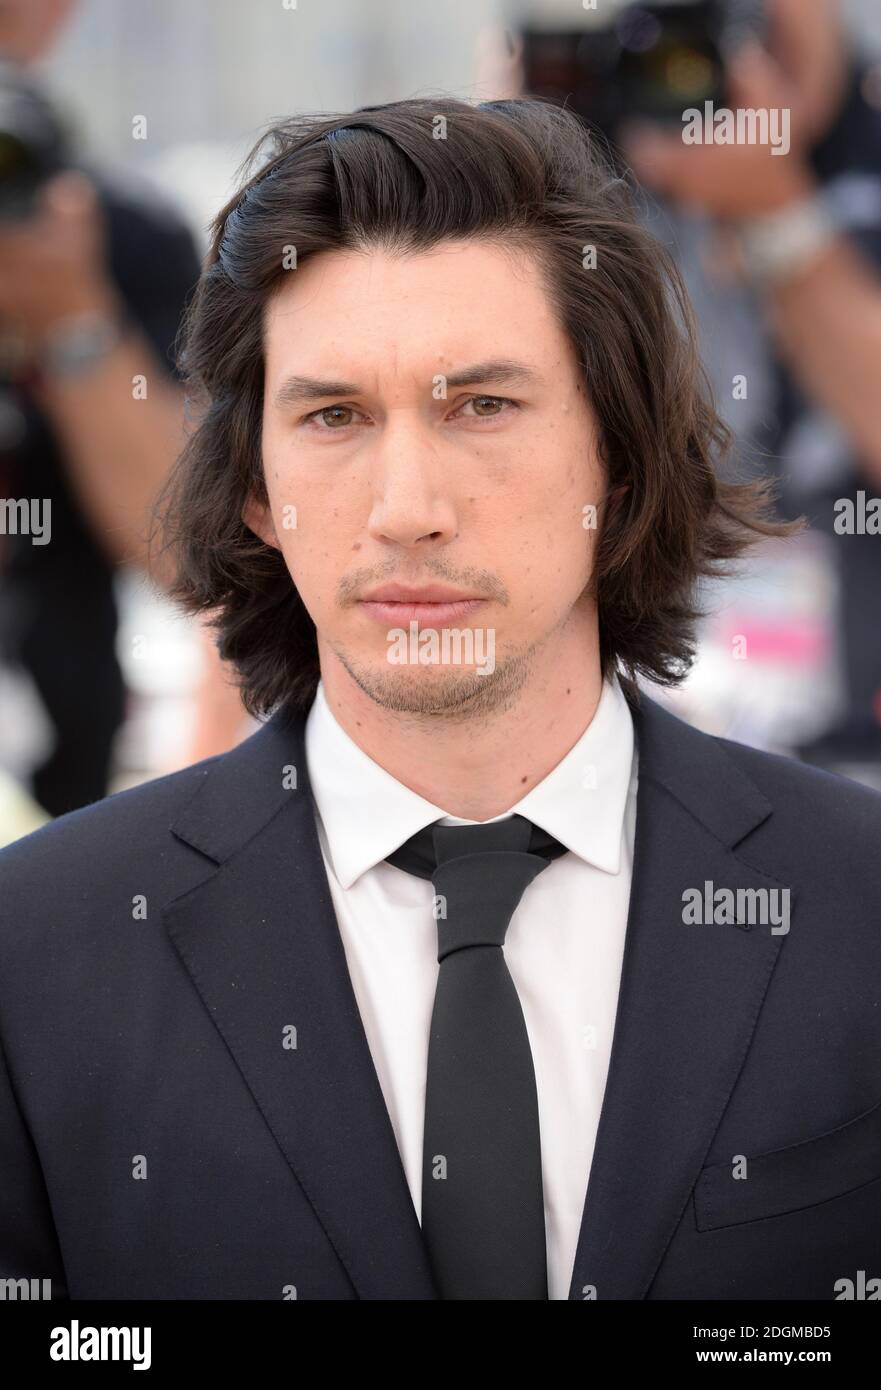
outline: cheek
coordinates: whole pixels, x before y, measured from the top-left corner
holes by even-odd
[[[542,509],[570,506],[585,493],[583,501],[596,501],[596,491],[601,481],[598,442],[593,418],[580,402],[573,405],[564,403],[546,419],[528,441],[528,448],[524,456],[524,479],[530,479]]]
[[[583,424],[568,420],[548,428],[543,451],[534,451],[528,462],[530,482],[516,493],[512,490],[506,499],[504,523],[507,535],[500,540],[509,566],[513,563],[524,578],[522,592],[528,607],[555,610],[574,600],[588,582],[592,566],[604,485],[593,440]]]
[[[582,523],[587,508],[598,509],[603,495],[602,473],[596,458],[593,441],[583,427],[576,429],[568,421],[563,425],[550,425],[531,441],[529,450],[513,460],[503,484],[493,496],[490,522],[512,538],[516,535],[517,545],[539,553],[552,555],[558,550],[573,549],[577,560],[587,538]]]
[[[347,487],[341,474],[332,481],[316,472],[279,469],[275,478],[267,468],[267,484],[273,521],[288,571],[310,612],[321,612],[331,606],[340,577],[353,562],[364,533],[363,508],[357,503],[355,485]]]
[[[283,551],[289,562],[307,563],[330,548],[339,507],[334,498],[334,482],[330,473],[295,462],[293,448],[288,440],[278,438],[272,431],[265,431],[262,443],[262,456],[265,484],[273,523]]]

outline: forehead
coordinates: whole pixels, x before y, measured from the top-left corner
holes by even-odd
[[[428,251],[404,254],[382,249],[328,251],[307,258],[299,269],[289,271],[267,304],[265,314],[265,347],[268,372],[277,363],[289,370],[292,356],[309,358],[314,367],[316,354],[338,362],[340,357],[411,361],[416,369],[423,358],[435,365],[447,358],[465,361],[530,347],[532,355],[559,352],[566,338],[555,317],[537,258],[524,250],[479,241],[444,242]]]

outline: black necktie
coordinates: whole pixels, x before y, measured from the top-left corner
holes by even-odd
[[[524,1016],[502,949],[509,922],[528,884],[566,847],[523,817],[515,815],[501,821],[465,826],[429,825],[387,858],[389,863],[432,881],[435,887],[439,970],[429,1038],[422,1175],[422,1230],[441,1299],[548,1299],[539,1119],[534,1069]]]

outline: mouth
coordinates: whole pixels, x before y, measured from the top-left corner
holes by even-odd
[[[468,598],[440,601],[414,600],[365,599],[360,602],[361,609],[369,617],[387,627],[400,627],[413,621],[428,627],[441,627],[463,619],[481,606],[486,601],[481,598]]]
[[[413,586],[392,583],[370,590],[359,603],[367,616],[387,627],[398,627],[415,621],[420,625],[440,627],[462,620],[482,605],[486,600],[480,596],[440,584]]]

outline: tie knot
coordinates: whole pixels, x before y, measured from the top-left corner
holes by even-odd
[[[527,886],[553,859],[566,852],[566,847],[523,816],[515,815],[503,820],[476,825],[444,826],[438,823],[425,827],[387,858],[389,863],[419,876],[432,879],[436,894],[435,912],[438,926],[438,961],[452,953],[470,946],[502,946],[512,916]]]
[[[445,826],[437,822],[429,827],[432,835],[435,859],[438,866],[466,855],[494,852],[528,852],[533,824],[523,817],[516,815],[502,820],[482,824]]]
[[[418,876],[432,879],[440,864],[469,855],[507,851],[539,855],[548,861],[565,853],[567,849],[557,839],[521,815],[516,814],[502,820],[478,824],[446,826],[436,822],[425,827],[411,837],[397,850],[387,857],[387,862]]]

